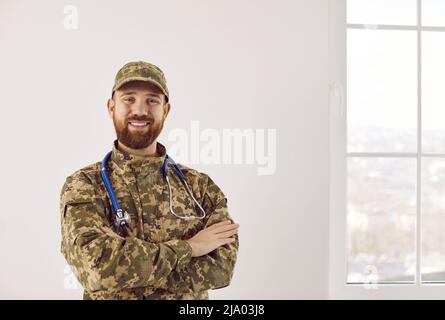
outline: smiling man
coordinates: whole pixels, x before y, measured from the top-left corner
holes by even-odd
[[[103,161],[94,163],[75,172],[67,178],[61,192],[60,205],[62,238],[61,251],[84,289],[84,299],[208,299],[208,290],[226,287],[231,283],[239,246],[238,235],[239,225],[234,223],[229,215],[225,195],[209,176],[180,164],[175,164],[167,155],[165,146],[157,141],[170,109],[169,94],[163,72],[156,66],[146,62],[138,61],[125,64],[117,73],[111,96],[107,103],[108,112],[113,121],[117,137],[112,146],[112,150]]]

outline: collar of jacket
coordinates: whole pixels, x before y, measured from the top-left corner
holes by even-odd
[[[117,148],[117,140],[115,140],[113,144],[111,159],[117,166],[119,168],[125,172],[146,173],[146,174],[157,171],[161,172],[161,168],[163,164],[166,154],[166,150],[165,146],[158,142],[156,147],[157,151],[157,156],[140,157],[136,157],[128,153]]]

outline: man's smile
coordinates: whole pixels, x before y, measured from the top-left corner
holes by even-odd
[[[148,127],[149,126],[149,122],[147,121],[131,121],[128,123],[129,127],[132,127],[138,129],[143,129]]]

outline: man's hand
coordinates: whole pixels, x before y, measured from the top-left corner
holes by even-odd
[[[192,257],[197,257],[205,255],[212,251],[221,246],[232,242],[236,240],[233,236],[238,232],[239,224],[232,224],[230,220],[226,220],[212,225],[211,226],[200,231],[190,239],[186,240],[192,248]]]

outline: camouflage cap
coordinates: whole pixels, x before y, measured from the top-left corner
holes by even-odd
[[[152,83],[161,89],[168,101],[169,95],[165,77],[163,71],[158,67],[150,63],[142,61],[134,61],[126,64],[118,71],[115,78],[115,82],[113,87],[112,92],[113,93],[123,85],[131,81],[146,81]]]

